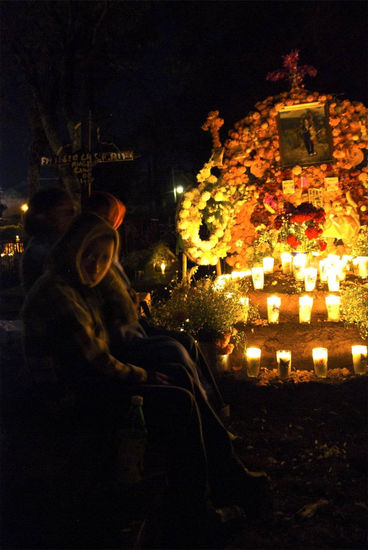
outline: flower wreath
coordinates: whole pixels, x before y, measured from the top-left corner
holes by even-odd
[[[226,190],[217,185],[218,178],[210,173],[214,162],[209,161],[199,173],[196,179],[200,181],[199,186],[186,192],[179,206],[176,225],[182,241],[183,248],[189,259],[198,265],[216,265],[219,259],[226,257],[230,247],[229,242],[231,238],[229,227],[233,208]],[[206,233],[206,238],[202,238],[201,233],[202,227]]]

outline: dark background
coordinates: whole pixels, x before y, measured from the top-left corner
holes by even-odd
[[[95,186],[109,189],[129,201],[147,200],[146,194],[140,195],[140,187],[146,182],[151,191],[171,203],[173,183],[188,185],[193,182],[197,171],[210,155],[211,137],[200,128],[210,110],[218,109],[225,122],[220,134],[223,140],[234,123],[244,117],[256,102],[290,88],[286,80],[274,83],[265,80],[267,73],[282,67],[282,56],[295,49],[300,50],[301,63],[315,66],[318,71],[316,78],[306,78],[306,88],[366,102],[367,92],[367,2],[349,0],[338,2],[197,1],[151,2],[115,2],[122,8],[133,7],[136,12],[136,32],[127,33],[124,57],[127,62],[117,66],[114,77],[99,91],[94,123],[100,127],[104,139],[114,142],[120,149],[131,148],[141,157],[136,162],[95,169]],[[2,189],[26,190],[27,160],[30,139],[22,90],[17,80],[17,68],[9,69],[7,56],[2,54],[0,185]],[[6,2],[1,3],[1,13],[7,17],[12,9],[25,10],[26,2]],[[41,184],[47,184],[54,175],[48,170],[43,170]],[[123,12],[117,25],[124,36],[126,20]],[[96,75],[96,81],[103,79],[105,75]]]

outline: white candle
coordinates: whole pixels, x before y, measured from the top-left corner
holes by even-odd
[[[304,279],[304,271],[306,264],[307,259],[307,255],[304,253],[298,253],[294,256],[293,261],[293,271],[295,279],[299,281],[303,281]]]
[[[285,274],[290,274],[292,270],[292,258],[291,254],[287,252],[282,252],[281,255],[282,272]]]
[[[312,352],[314,367],[314,371],[316,376],[320,378],[327,378],[327,368],[328,352],[327,348],[313,348]]]
[[[259,375],[260,365],[261,349],[256,347],[250,347],[246,349],[246,355],[247,373],[248,377],[254,378]]]
[[[220,375],[229,370],[229,355],[227,354],[218,354],[216,358],[216,369],[218,374]]]
[[[268,322],[271,323],[275,324],[279,322],[279,314],[280,310],[281,298],[277,296],[270,296],[272,297],[267,297],[267,306]]]
[[[328,321],[336,322],[340,320],[340,297],[335,295],[328,295],[325,299],[326,306],[328,315]]]
[[[368,277],[368,257],[364,256],[361,256],[357,258],[358,262],[358,276],[364,279]]]
[[[263,289],[264,285],[264,272],[263,267],[253,267],[252,270],[252,278],[254,289]]]
[[[282,379],[286,379],[290,376],[291,364],[291,351],[289,350],[277,350],[276,353],[276,358],[277,360],[279,377]]]
[[[366,374],[367,368],[367,345],[352,345],[352,355],[354,371],[355,374],[362,375]]]
[[[314,290],[316,285],[317,275],[317,269],[313,267],[309,267],[304,269],[304,275],[305,291],[309,292]]]
[[[242,303],[243,309],[243,316],[244,314],[243,321],[246,323],[248,319],[249,305],[249,297],[241,297],[240,300],[241,305]]]
[[[325,259],[320,260],[319,265],[319,273],[320,281],[323,282],[327,282],[328,274],[328,265],[326,257]]]
[[[310,323],[311,318],[311,314],[313,303],[313,298],[309,296],[301,296],[299,299],[299,323]]]
[[[327,275],[328,287],[329,291],[332,292],[339,291],[340,283],[339,274],[339,270],[338,268],[334,266],[335,267],[330,267],[329,266]]]
[[[355,257],[357,258],[353,258],[352,261],[353,273],[356,275],[358,275],[359,271],[359,257]]]
[[[263,260],[263,269],[265,274],[268,273],[272,273],[274,268],[274,258],[272,257],[264,257]]]
[[[350,267],[350,263],[352,259],[352,256],[350,255],[343,255],[342,258],[342,266],[345,271],[349,271]]]
[[[328,264],[329,266],[334,267],[338,266],[340,262],[340,256],[336,254],[328,254],[327,258]]]

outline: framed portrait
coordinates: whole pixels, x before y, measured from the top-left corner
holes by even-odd
[[[331,130],[329,125],[328,106],[326,103],[314,102],[312,103],[300,104],[287,107],[279,111],[277,119],[279,137],[281,164],[283,168],[299,165],[310,165],[334,162]]]

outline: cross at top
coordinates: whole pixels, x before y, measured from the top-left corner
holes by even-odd
[[[299,57],[299,50],[294,50],[283,57],[283,69],[276,70],[267,74],[266,79],[274,82],[284,78],[288,79],[290,83],[292,92],[304,88],[304,76],[308,75],[312,77],[316,77],[317,71],[313,66],[306,65],[300,66],[298,65]]]

